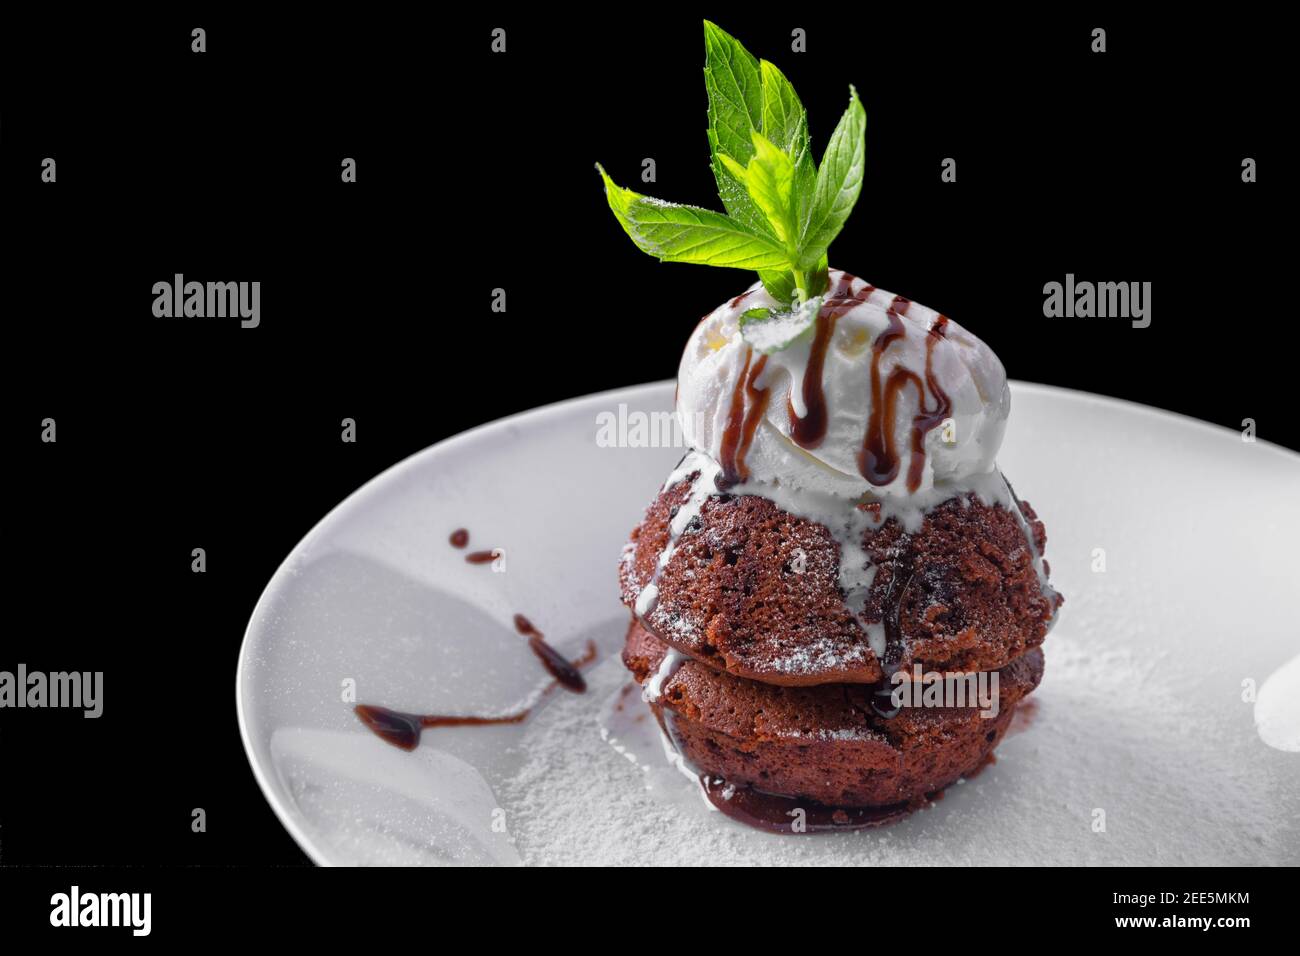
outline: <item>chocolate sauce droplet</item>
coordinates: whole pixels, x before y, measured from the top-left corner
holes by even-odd
[[[523,614],[514,614],[515,626],[519,633],[529,638],[529,645],[535,654],[559,684],[567,689],[579,694],[586,690],[586,682],[579,670],[544,640],[544,636]]]
[[[420,741],[422,729],[428,727],[457,726],[477,726],[520,723],[531,713],[528,709],[507,715],[488,717],[465,715],[422,715],[392,710],[379,706],[362,704],[355,707],[354,712],[370,729],[387,742],[407,751],[414,750]]]
[[[353,709],[357,716],[376,734],[389,743],[404,750],[414,750],[419,742],[421,734],[421,723],[419,715],[401,712],[374,705],[358,705]]]
[[[529,639],[529,646],[560,685],[575,693],[585,692],[587,685],[580,671],[557,651],[539,637],[534,636]]]
[[[450,545],[456,548],[463,548],[468,544],[469,538],[469,533],[467,529],[461,528],[452,532],[449,538]]]

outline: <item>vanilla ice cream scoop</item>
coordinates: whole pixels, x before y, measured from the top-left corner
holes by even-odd
[[[869,494],[886,500],[950,489],[955,492],[993,472],[1010,408],[1010,395],[1001,361],[982,341],[945,316],[834,270],[815,326],[788,347],[764,355],[741,335],[740,318],[748,309],[779,308],[759,283],[703,319],[688,342],[679,367],[677,412],[686,441],[721,465],[720,484],[779,485],[786,493],[815,492],[853,500]]]

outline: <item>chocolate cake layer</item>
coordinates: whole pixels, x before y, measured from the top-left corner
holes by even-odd
[[[999,669],[1042,643],[1061,596],[1043,590],[1023,527],[1028,526],[1040,554],[1046,542],[1045,529],[1028,504],[1019,504],[1025,524],[1003,506],[982,504],[974,495],[951,499],[927,512],[918,531],[909,535],[893,517],[864,532],[863,543],[876,570],[858,624],[838,584],[840,545],[823,525],[788,513],[766,498],[752,495],[711,495],[677,540],[671,558],[655,577],[656,564],[669,539],[671,517],[687,498],[692,481],[683,481],[659,494],[629,542],[619,571],[623,602],[633,609],[641,589],[654,580],[658,599],[643,619],[656,635],[684,653],[736,676],[785,686],[878,682],[884,673],[864,628],[887,629],[891,610],[896,605],[900,652],[898,667],[974,671]]]
[[[1017,704],[1039,684],[1043,671],[1042,651],[1033,649],[999,670],[997,715],[986,719],[977,706],[962,708],[906,707],[890,720],[877,715],[870,706],[870,689],[859,684],[829,684],[805,687],[771,685],[740,678],[687,658],[663,674],[658,673],[670,648],[633,620],[626,637],[622,660],[643,686],[659,677],[658,695],[650,702],[653,710],[689,763],[700,771],[767,792],[807,798],[833,807],[875,807],[918,801],[980,767],[1006,731]]]

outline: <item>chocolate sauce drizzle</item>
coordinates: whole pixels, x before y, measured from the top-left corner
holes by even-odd
[[[465,555],[465,562],[473,564],[485,564],[490,563],[495,559],[496,555],[495,551],[491,550],[473,551]]]
[[[895,438],[898,409],[903,391],[911,385],[917,391],[919,409],[912,421],[910,436],[910,460],[905,482],[910,493],[920,487],[925,460],[925,437],[951,415],[952,404],[933,371],[933,354],[936,343],[946,338],[948,318],[940,314],[927,331],[924,374],[899,366],[884,378],[880,361],[892,343],[907,338],[906,316],[912,303],[902,296],[894,296],[886,311],[889,323],[872,344],[870,379],[870,410],[858,459],[860,474],[874,486],[890,485],[899,476],[901,461]],[[818,448],[826,436],[829,418],[824,383],[825,360],[839,318],[867,300],[875,290],[868,284],[854,292],[855,277],[841,272],[826,297],[815,321],[814,333],[800,387],[805,415],[796,414],[792,394],[786,397],[791,439],[803,448]],[[722,469],[716,484],[724,490],[749,479],[745,459],[756,429],[768,406],[768,390],[754,385],[766,365],[767,355],[755,362],[750,348],[732,393],[728,417],[719,447]],[[748,293],[731,301],[736,308]]]
[[[936,403],[934,409],[927,409],[923,392],[919,413],[913,419],[911,447],[912,451],[907,482],[908,491],[915,492],[919,487],[925,459],[924,440],[927,433],[947,419],[951,412],[951,401],[939,384],[933,372],[933,352],[936,342],[946,338],[946,331],[949,319],[945,316],[939,315],[928,331],[926,342],[925,382]]]
[[[354,707],[354,712],[365,725],[383,740],[403,750],[412,751],[419,745],[423,729],[432,727],[479,726],[517,724],[527,719],[533,709],[529,707],[509,714],[489,716],[466,715],[418,714],[395,710],[377,705],[359,704]],[[587,685],[577,669],[595,660],[596,652],[594,642],[589,641],[582,657],[571,664],[546,644],[547,649],[576,674],[581,687],[575,687],[565,683],[558,675],[541,693],[545,697],[558,685],[577,692],[585,691]]]
[[[747,348],[744,365],[734,387],[726,426],[721,439],[720,452],[721,470],[715,479],[715,484],[721,491],[748,480],[749,472],[745,459],[758,425],[767,408],[769,396],[768,388],[757,388],[755,383],[766,367],[768,356],[762,355],[751,366],[753,348]]]
[[[802,382],[802,396],[806,411],[803,417],[796,415],[792,397],[787,397],[788,413],[791,424],[791,438],[803,448],[815,448],[821,445],[827,430],[828,416],[823,381],[823,371],[826,353],[840,313],[828,311],[823,307],[816,318],[814,336]]]
[[[886,382],[881,382],[880,359],[884,352],[893,342],[905,337],[906,333],[902,317],[910,306],[910,301],[896,295],[886,311],[890,326],[878,335],[873,343],[870,379],[871,398],[869,415],[862,448],[859,454],[859,469],[864,478],[876,486],[888,485],[897,476],[899,464],[894,442],[894,427],[895,405],[899,391],[909,382],[915,382],[920,389],[920,380],[914,373],[901,367],[895,369]]]
[[[871,386],[871,407],[862,447],[859,454],[859,470],[865,479],[875,486],[888,485],[897,478],[901,463],[895,445],[895,424],[899,398],[904,388],[911,384],[917,388],[919,412],[913,419],[911,438],[912,455],[907,478],[907,490],[914,493],[919,487],[925,459],[924,441],[926,434],[949,416],[952,402],[939,385],[933,373],[933,351],[935,343],[946,337],[947,317],[940,315],[928,331],[924,378],[901,366],[895,368],[882,384],[880,362],[885,351],[893,342],[906,338],[907,332],[903,320],[912,302],[896,295],[887,310],[889,327],[878,336],[872,345]],[[927,386],[935,398],[935,408],[928,408]]]
[[[792,439],[802,447],[811,449],[820,446],[827,432],[828,416],[823,380],[825,358],[836,324],[841,316],[868,298],[874,288],[869,285],[855,294],[852,290],[853,276],[843,272],[827,295],[815,321],[815,329],[801,388],[806,413],[802,418],[796,414],[791,396],[787,398]]]
[[[530,647],[546,668],[560,685],[575,693],[585,692],[587,685],[580,671],[544,640],[544,636],[523,614],[514,614],[515,627],[521,635],[528,637]]]
[[[418,747],[423,727],[473,726],[520,723],[529,716],[530,708],[512,714],[493,717],[440,715],[430,714],[422,715],[392,710],[381,706],[360,704],[355,706],[354,711],[364,724],[383,740],[404,750],[411,751]]]
[[[792,439],[805,448],[817,448],[825,438],[828,424],[828,414],[823,377],[825,360],[839,317],[868,298],[874,288],[868,285],[854,293],[852,287],[855,277],[842,272],[825,299],[816,320],[808,361],[802,380],[801,392],[806,413],[802,417],[796,413],[791,395],[787,400]],[[761,356],[754,362],[752,348],[747,350],[742,371],[733,388],[727,423],[721,439],[720,455],[722,470],[715,482],[719,489],[724,490],[746,481],[749,476],[746,458],[758,425],[766,412],[770,396],[767,388],[759,388],[756,383],[766,366],[768,356]],[[736,308],[751,293],[745,293],[732,300],[731,307]]]

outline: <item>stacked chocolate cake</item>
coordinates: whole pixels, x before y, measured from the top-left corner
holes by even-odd
[[[765,294],[759,285],[703,319],[687,347],[679,374],[678,417],[692,449],[669,477],[627,543],[620,566],[621,597],[634,614],[622,655],[682,764],[699,775],[715,804],[781,830],[799,819],[798,807],[838,825],[865,825],[896,817],[984,764],[1006,731],[1016,707],[1038,684],[1043,671],[1042,643],[1063,600],[1047,583],[1044,525],[1014,494],[993,462],[1010,406],[1002,365],[985,345],[945,317],[836,271],[832,286],[808,340],[774,355],[758,355],[739,332],[741,314]],[[759,796],[788,798],[775,813],[754,811]],[[820,413],[820,428],[799,427]]]

